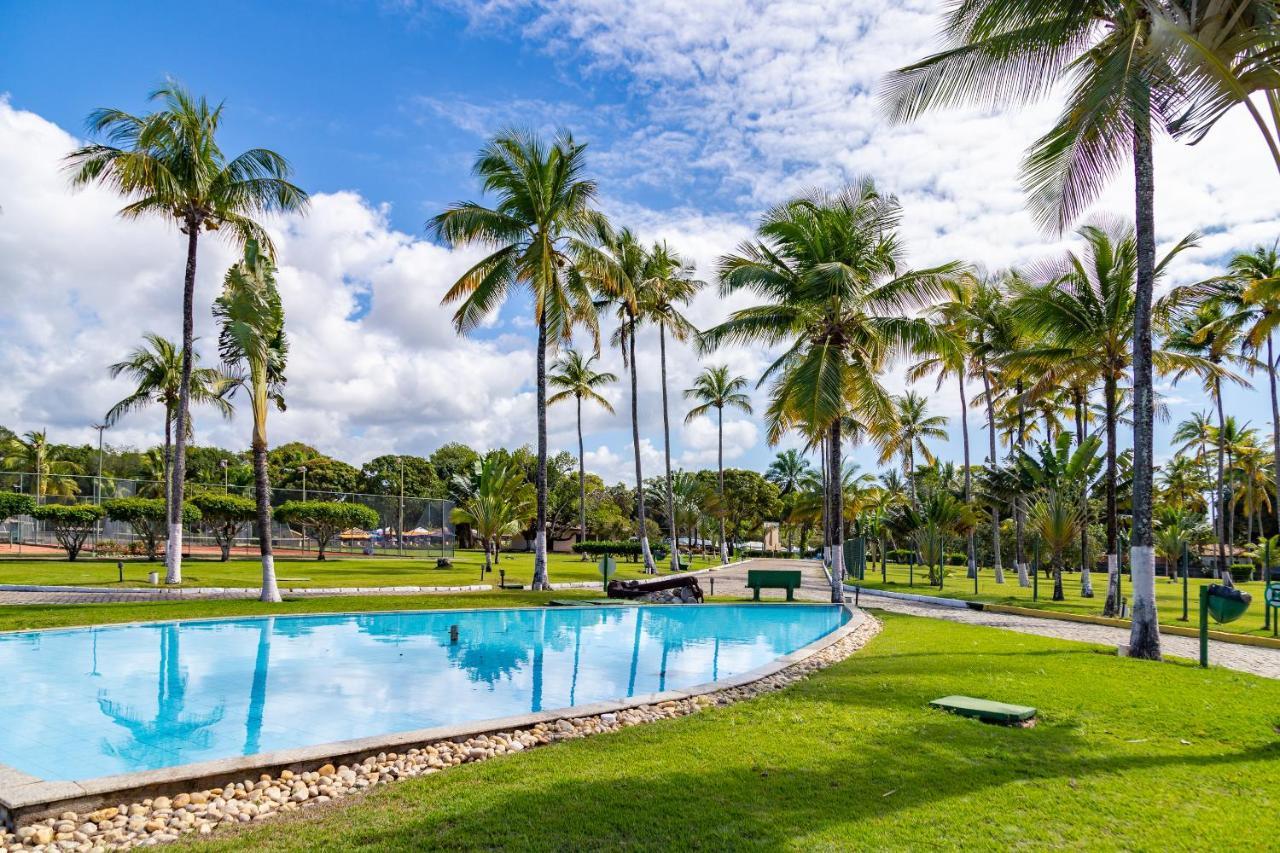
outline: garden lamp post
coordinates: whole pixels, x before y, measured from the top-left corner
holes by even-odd
[[[229,462],[227,459],[223,459],[218,462],[224,476],[224,494],[229,494],[229,476],[228,472],[229,468]]]
[[[308,470],[306,465],[301,465],[296,469],[302,474],[302,500],[307,502],[307,483],[306,479],[307,471]]]
[[[92,424],[91,428],[97,431],[98,437],[97,460],[97,474],[94,480],[94,505],[101,504],[101,486],[103,471],[103,432],[109,427],[105,424]],[[100,520],[95,524],[94,537],[94,549],[97,553],[99,533],[104,523]]]
[[[404,469],[404,460],[403,455],[398,456],[399,470],[399,493],[398,516],[398,537],[399,555],[404,557],[404,494],[405,490]]]

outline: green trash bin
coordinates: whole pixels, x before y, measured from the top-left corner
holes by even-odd
[[[1245,613],[1251,604],[1251,595],[1237,588],[1213,584],[1207,587],[1208,605],[1209,613],[1216,622],[1225,624],[1235,621]]]

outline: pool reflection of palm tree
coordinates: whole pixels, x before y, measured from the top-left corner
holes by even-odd
[[[177,625],[166,625],[159,628],[160,644],[160,659],[157,675],[157,706],[154,716],[146,719],[134,707],[106,699],[105,690],[98,700],[100,710],[131,735],[126,742],[115,744],[104,739],[102,747],[104,753],[124,760],[132,768],[149,769],[173,764],[182,751],[208,747],[210,739],[210,728],[222,719],[224,710],[221,704],[206,714],[194,715],[186,713],[186,678],[181,671],[180,650],[180,631]]]
[[[250,699],[245,724],[245,744],[243,750],[243,755],[254,755],[260,751],[261,732],[264,718],[270,655],[271,636],[275,628],[275,617],[269,617],[259,621],[259,633],[253,677],[250,690]]]

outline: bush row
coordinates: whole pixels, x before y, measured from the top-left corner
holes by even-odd
[[[574,544],[573,549],[575,553],[596,556],[610,555],[616,557],[624,557],[634,561],[640,559],[642,552],[640,540],[607,540],[593,541],[589,540]],[[664,543],[650,542],[650,551],[655,561],[665,560],[670,551]]]

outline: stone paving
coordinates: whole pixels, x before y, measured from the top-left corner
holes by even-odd
[[[710,595],[712,591],[710,580],[715,579],[715,595],[751,595],[751,590],[746,587],[747,571],[752,568],[763,569],[799,569],[802,573],[802,586],[794,593],[798,600],[831,602],[831,588],[821,562],[808,560],[757,558],[725,567],[698,573],[700,586],[705,594]],[[762,600],[785,600],[785,591],[765,589],[761,594]]]
[[[1129,629],[1051,619],[950,607],[878,596],[863,591],[860,596],[861,606],[894,612],[997,628],[1049,637],[1114,646],[1128,643]],[[1280,650],[1211,640],[1209,654],[1211,664],[1271,678],[1280,678]],[[1199,641],[1195,638],[1161,634],[1161,646],[1164,654],[1196,660],[1199,655]]]

